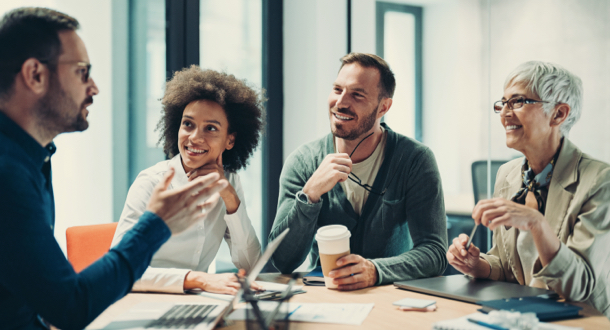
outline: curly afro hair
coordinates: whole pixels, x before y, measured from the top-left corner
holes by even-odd
[[[249,158],[258,145],[263,127],[264,103],[264,91],[258,91],[248,85],[245,80],[239,80],[233,75],[212,70],[203,70],[196,65],[191,66],[175,73],[173,78],[166,85],[166,90],[162,101],[163,109],[162,117],[157,126],[157,130],[161,132],[159,143],[163,145],[164,152],[170,157],[179,154],[178,143],[178,134],[184,109],[190,103],[197,100],[210,100],[216,102],[224,109],[229,125],[228,134],[235,133],[235,143],[232,149],[224,151],[222,155],[224,170],[234,172],[247,166]]]

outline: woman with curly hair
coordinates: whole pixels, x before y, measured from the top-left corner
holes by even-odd
[[[163,115],[158,125],[161,132],[160,142],[169,158],[141,172],[131,186],[112,244],[117,244],[128,230],[133,227],[143,212],[155,186],[170,168],[175,168],[175,175],[168,189],[175,189],[198,177],[216,172],[230,183],[220,194],[221,201],[216,204],[200,222],[178,235],[171,237],[154,255],[150,266],[133,288],[134,291],[150,291],[179,293],[192,289],[199,289],[210,292],[235,294],[239,286],[233,274],[210,274],[206,273],[224,238],[229,246],[233,262],[236,267],[248,271],[252,268],[260,256],[261,247],[245,208],[244,195],[237,170],[244,168],[258,144],[262,127],[263,95],[232,75],[202,69],[194,65],[177,73],[167,84],[163,100]]]

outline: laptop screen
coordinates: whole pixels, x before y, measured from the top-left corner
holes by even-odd
[[[259,259],[248,275],[247,278],[250,283],[256,280],[257,277],[267,262],[268,261],[289,231],[289,228],[286,228],[276,239],[269,243],[266,250]]]

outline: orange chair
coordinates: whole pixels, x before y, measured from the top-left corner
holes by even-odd
[[[68,259],[72,265],[76,272],[80,272],[108,252],[118,223],[115,222],[106,224],[79,226],[70,227],[66,230],[67,250]]]

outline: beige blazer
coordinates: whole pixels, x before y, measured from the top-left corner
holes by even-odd
[[[565,138],[553,174],[548,193],[545,217],[561,242],[560,250],[552,261],[543,268],[539,260],[535,263],[533,277],[544,282],[550,288],[568,300],[577,301],[586,301],[610,318],[610,289],[606,288],[610,280],[610,165],[595,159],[581,152],[575,145]],[[491,279],[518,283],[524,285],[523,269],[516,249],[517,237],[515,228],[507,229],[502,226],[493,231],[493,247],[488,253],[481,256],[491,264]],[[499,170],[496,179],[494,196],[509,199],[519,190],[522,184],[521,173],[522,158],[505,163]]]

